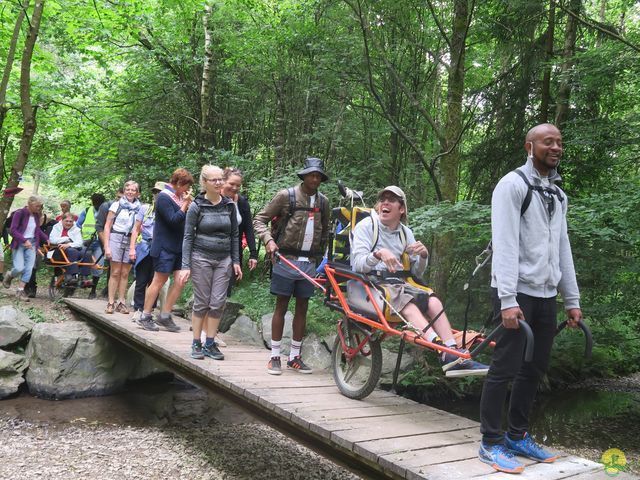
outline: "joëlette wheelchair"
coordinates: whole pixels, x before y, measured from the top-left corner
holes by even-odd
[[[99,264],[103,254],[97,258],[92,255],[88,259],[86,254],[88,247],[93,239],[86,241],[80,252],[80,260],[74,261],[70,260],[65,250],[60,248],[56,245],[47,244],[40,247],[40,252],[44,258],[44,265],[53,268],[53,274],[48,286],[48,293],[51,300],[57,301],[64,297],[69,297],[73,296],[77,289],[89,289],[93,286],[91,282],[87,281],[86,283],[68,280],[66,274],[69,267],[75,265],[78,267],[86,267],[93,271],[98,270],[103,270],[107,268]],[[54,258],[54,254],[57,250],[60,254],[60,258]]]
[[[357,223],[371,214],[371,209],[366,208],[361,193],[345,188],[339,181],[339,189],[345,205],[332,208],[332,229],[324,272],[326,279],[311,278],[301,272],[283,256],[276,254],[276,259],[299,271],[305,278],[324,292],[324,302],[327,307],[342,314],[337,326],[337,335],[331,351],[332,360],[331,366],[334,379],[341,393],[351,399],[363,399],[373,391],[380,379],[382,368],[382,354],[381,343],[386,337],[400,337],[399,349],[393,376],[392,390],[396,386],[404,348],[407,343],[439,352],[447,352],[456,356],[456,360],[442,367],[446,374],[453,366],[465,360],[475,358],[489,345],[494,346],[494,340],[504,328],[501,324],[485,335],[477,332],[452,330],[459,346],[468,350],[462,351],[425,340],[422,336],[438,319],[444,310],[430,319],[424,330],[419,330],[407,322],[389,303],[384,288],[379,285],[380,279],[373,276],[353,272],[349,265],[350,243],[350,232]],[[409,266],[408,256],[404,255],[403,262],[405,272],[398,276],[400,280],[424,291],[427,298],[434,292],[421,281],[408,274]],[[526,336],[525,361],[531,361],[533,354],[533,334],[527,322],[520,321],[520,333]],[[588,327],[581,322],[580,326],[585,334],[587,342],[584,356],[590,356],[592,341]],[[558,328],[558,333],[567,325],[564,321]]]

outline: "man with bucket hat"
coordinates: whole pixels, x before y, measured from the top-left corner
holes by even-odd
[[[296,173],[303,182],[296,186],[281,190],[254,218],[254,231],[265,245],[266,252],[273,258],[276,252],[283,256],[301,271],[297,271],[279,262],[274,262],[271,281],[271,293],[277,296],[276,305],[272,319],[271,358],[268,363],[268,374],[277,375],[282,374],[280,352],[285,316],[291,296],[296,298],[291,345],[287,367],[301,373],[309,374],[313,372],[302,360],[300,352],[306,324],[306,317],[309,298],[314,294],[314,287],[301,273],[314,277],[316,265],[323,256],[327,242],[329,231],[330,208],[327,198],[318,191],[320,184],[328,180],[323,161],[318,158],[309,157],[305,160],[303,169]],[[271,229],[266,225],[272,223]]]

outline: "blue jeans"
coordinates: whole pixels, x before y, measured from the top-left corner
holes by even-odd
[[[31,277],[36,258],[36,250],[33,245],[34,239],[25,239],[28,240],[32,243],[32,248],[28,249],[24,247],[24,244],[19,245],[18,247],[12,250],[13,269],[11,271],[11,276],[14,278],[18,278],[21,274],[21,282],[28,283]]]

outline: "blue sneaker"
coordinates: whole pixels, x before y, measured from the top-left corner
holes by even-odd
[[[201,343],[202,342],[195,342],[192,344],[191,357],[194,359],[204,359],[205,357],[204,353],[203,352],[203,347]]]
[[[511,440],[507,434],[505,434],[505,446],[514,454],[526,457],[539,462],[550,463],[554,462],[559,456],[548,451],[541,445],[535,442],[528,433],[525,433],[524,438],[520,440]]]
[[[443,365],[443,371],[445,371],[445,376],[450,377],[475,376],[483,376],[488,374],[489,366],[473,360],[469,359],[459,361],[461,359],[454,354],[446,352],[441,356],[441,361]],[[466,353],[469,351],[462,349],[455,349],[462,353]],[[458,362],[450,366],[450,364],[456,362],[457,360]]]
[[[481,443],[478,456],[481,461],[492,466],[495,470],[508,473],[521,473],[524,469],[524,465],[514,458],[514,455],[502,444],[485,445],[484,443]]]

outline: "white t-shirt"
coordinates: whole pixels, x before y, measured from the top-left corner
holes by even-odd
[[[132,228],[134,224],[135,220],[136,211],[127,209],[125,208],[121,208],[119,214],[114,218],[112,230],[113,232],[127,234],[131,233]],[[111,204],[109,211],[114,213],[114,216],[117,211],[120,203],[116,201]]]
[[[308,213],[304,236],[303,242],[301,250],[310,250],[312,246],[314,237],[314,222],[315,212],[311,211]],[[316,199],[316,195],[312,195],[310,198],[309,207],[314,208]],[[301,261],[309,261],[309,257],[299,257],[298,260]]]
[[[33,215],[29,214],[29,220],[24,232],[23,235],[25,239],[35,238],[35,234],[36,224]]]

